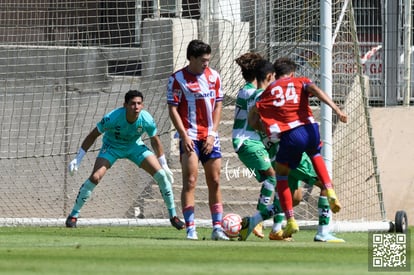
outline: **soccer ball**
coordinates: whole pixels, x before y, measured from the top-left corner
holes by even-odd
[[[241,226],[242,219],[239,214],[232,213],[228,213],[230,214],[225,215],[222,221],[222,227],[224,232],[229,238],[233,238],[237,237],[241,229],[242,225]]]

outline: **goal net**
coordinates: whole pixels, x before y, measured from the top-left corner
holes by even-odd
[[[124,95],[130,88],[143,91],[145,108],[154,116],[170,167],[174,171],[175,182],[173,186],[178,214],[182,217],[180,200],[181,172],[175,132],[169,119],[166,102],[167,77],[174,71],[186,65],[186,48],[189,41],[197,38],[208,42],[213,48],[211,66],[220,72],[225,92],[224,108],[219,131],[223,152],[221,177],[224,211],[248,216],[255,212],[260,185],[238,159],[231,144],[234,102],[238,90],[244,83],[234,59],[248,51],[257,51],[272,61],[279,56],[291,56],[300,66],[299,73],[307,76],[319,84],[320,72],[320,1],[306,1],[292,0],[259,2],[250,0],[213,1],[146,1],[142,0],[102,1],[49,0],[9,1],[0,2],[0,117],[1,129],[0,152],[0,225],[64,225],[64,221],[71,210],[80,186],[89,177],[101,143],[99,139],[87,153],[78,172],[73,177],[68,174],[67,165],[75,155],[83,140],[104,114],[123,104]],[[333,217],[335,221],[352,221],[369,222],[382,221],[385,216],[367,105],[367,82],[361,71],[360,56],[351,2],[335,0],[332,4],[332,19],[335,37],[333,48],[333,98],[349,115],[349,124],[336,124],[334,116],[333,142],[333,180],[344,210]],[[168,214],[156,183],[141,169],[126,160],[119,160],[108,172],[81,211],[79,225],[96,224],[126,225],[143,224],[168,224]],[[298,220],[318,222],[317,204],[318,189],[304,186],[304,200],[295,210]],[[196,218],[211,226],[204,173],[200,168],[196,197]],[[311,103],[319,121],[324,121],[319,115],[320,105],[316,100]]]

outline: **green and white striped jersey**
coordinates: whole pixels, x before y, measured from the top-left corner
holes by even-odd
[[[248,124],[248,114],[250,110],[254,105],[258,96],[263,92],[263,89],[257,89],[252,83],[248,82],[238,93],[236,100],[233,129],[232,132],[232,139],[234,150],[237,152],[243,144],[246,139],[253,140],[261,141],[262,139],[260,135],[252,128]]]

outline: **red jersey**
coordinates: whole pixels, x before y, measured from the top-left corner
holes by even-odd
[[[284,132],[304,124],[314,123],[315,121],[309,103],[309,98],[310,94],[306,91],[306,87],[312,83],[312,81],[305,77],[288,77],[286,78],[278,79],[269,85],[259,98],[256,104],[260,117],[266,129],[266,133],[271,140],[279,138],[279,135]]]
[[[223,100],[223,94],[220,77],[217,71],[207,67],[201,75],[195,75],[189,72],[186,67],[172,74],[169,79],[167,91],[167,104],[176,106],[184,126],[187,131],[187,135],[194,140],[205,140],[210,132],[213,128],[213,113],[216,103]]]

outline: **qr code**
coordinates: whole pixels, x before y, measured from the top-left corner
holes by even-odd
[[[398,270],[402,271],[405,270],[410,271],[410,262],[409,251],[407,247],[409,243],[407,239],[408,234],[390,233],[370,233],[371,252],[372,251],[370,259],[372,264],[371,268],[375,270],[383,270],[381,271],[390,270]]]

